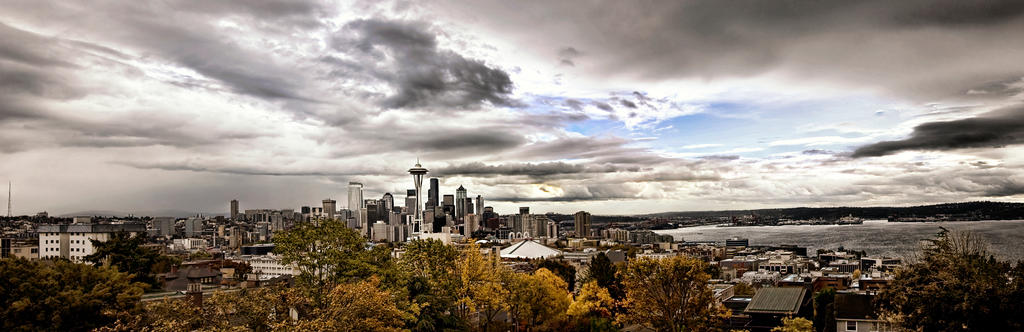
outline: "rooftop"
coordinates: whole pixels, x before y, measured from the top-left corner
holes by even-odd
[[[771,287],[758,290],[745,310],[746,313],[767,313],[794,314],[798,312],[805,296],[806,290],[801,287]]]

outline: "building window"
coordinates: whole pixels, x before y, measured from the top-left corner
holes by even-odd
[[[849,331],[856,331],[857,329],[857,322],[853,321],[847,321],[846,324],[846,330]]]

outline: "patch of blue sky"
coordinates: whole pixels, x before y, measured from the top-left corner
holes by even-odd
[[[671,129],[657,133],[659,140],[649,143],[654,147],[667,151],[686,154],[706,152],[713,154],[727,153],[753,157],[811,149],[830,149],[844,151],[869,141],[859,142],[858,138],[867,139],[871,130],[888,129],[899,125],[901,118],[897,112],[877,112],[883,110],[899,109],[890,101],[864,96],[802,101],[776,104],[764,103],[717,102],[707,104],[703,113],[678,117],[662,122],[658,127],[671,126]]]

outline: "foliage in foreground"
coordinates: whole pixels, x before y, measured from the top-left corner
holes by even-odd
[[[0,315],[3,331],[55,330],[154,331],[400,330],[423,331],[468,330],[483,331],[529,330],[534,331],[609,331],[636,323],[659,330],[718,331],[728,312],[714,302],[708,283],[707,263],[686,256],[663,259],[637,258],[619,268],[600,253],[593,259],[575,297],[571,292],[558,263],[533,262],[533,272],[515,272],[473,244],[457,248],[434,240],[408,242],[401,257],[390,256],[390,248],[379,246],[370,248],[349,228],[320,224],[331,232],[300,227],[279,235],[280,253],[299,265],[302,272],[293,288],[266,288],[219,292],[205,299],[201,308],[179,299],[140,304],[139,299],[146,284],[131,281],[134,274],[118,272],[117,266],[131,270],[133,265],[118,265],[111,254],[97,266],[58,261],[31,262],[20,259],[0,259]],[[969,235],[943,232],[923,250],[922,259],[901,270],[892,285],[881,293],[877,301],[884,316],[907,330],[1022,330],[1021,322],[1011,318],[1024,316],[1024,266],[999,261],[988,255],[981,243]],[[827,291],[815,295],[815,321],[820,329],[834,324],[832,291]],[[812,331],[811,321],[800,318],[787,320],[775,331]]]
[[[924,248],[921,260],[898,271],[894,281],[880,294],[879,303],[884,316],[896,324],[911,331],[946,331],[959,330],[982,331],[1019,331],[1024,329],[1024,321],[1017,318],[1024,317],[1024,264],[1018,262],[1015,267],[1008,262],[1000,261],[989,255],[984,243],[971,233],[951,232],[943,228],[936,238]]]
[[[120,273],[112,268],[101,268],[59,260],[32,261],[8,258],[0,260],[0,324],[0,330],[9,331],[86,331],[112,323],[120,317],[140,314],[143,310],[139,301],[146,284],[131,281],[131,275]]]

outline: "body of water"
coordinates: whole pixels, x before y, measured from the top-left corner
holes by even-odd
[[[655,231],[658,233],[673,235],[677,241],[714,241],[722,243],[731,237],[748,238],[751,246],[762,245],[795,245],[808,248],[808,254],[814,256],[817,249],[834,249],[842,246],[847,249],[865,251],[870,255],[882,255],[906,258],[915,254],[920,247],[920,241],[933,238],[940,231],[939,227],[960,231],[969,231],[978,235],[988,243],[990,253],[1003,260],[1024,260],[1024,220],[1008,221],[980,221],[921,223],[892,223],[881,220],[871,220],[858,225],[810,225],[726,227],[704,226]]]

